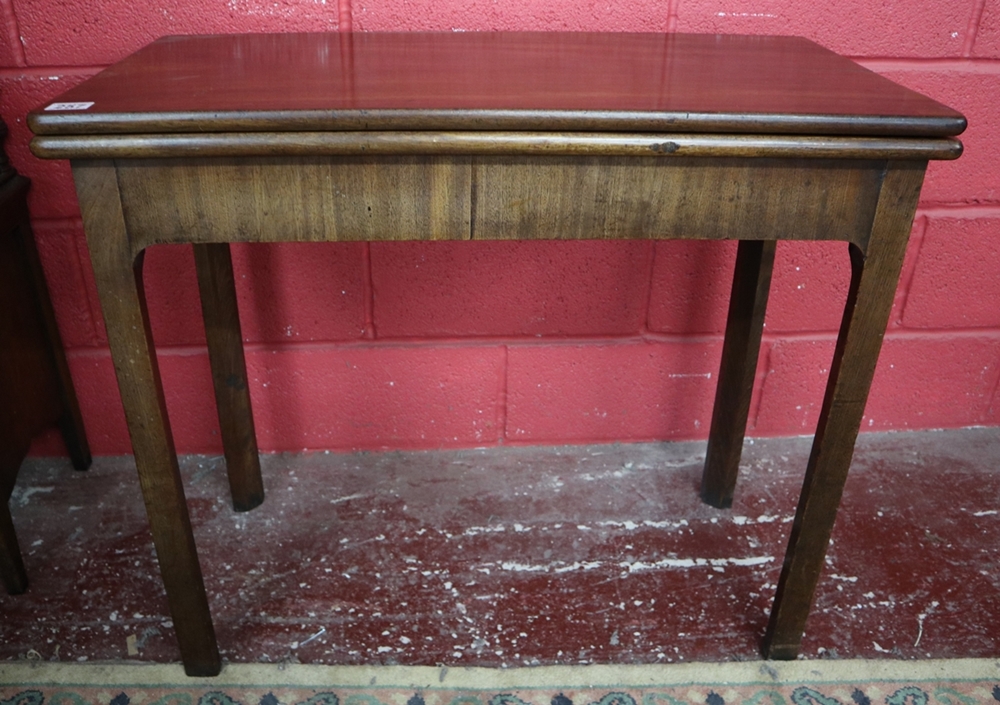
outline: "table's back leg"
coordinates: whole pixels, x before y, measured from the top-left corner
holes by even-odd
[[[723,349],[700,495],[706,503],[719,508],[730,508],[733,499],[755,377],[773,266],[776,242],[772,241],[741,241],[739,245],[731,294]]]
[[[866,253],[851,244],[852,278],[818,425],[762,649],[766,658],[793,659],[797,656],[852,457],[883,338],[889,318],[926,164],[905,162],[890,165],[883,183]]]
[[[215,394],[233,505],[235,511],[247,511],[263,503],[264,493],[246,370],[241,330],[229,244],[194,244],[194,252]]]
[[[149,522],[186,673],[195,676],[214,676],[222,669],[171,434],[142,285],[142,257],[134,258],[125,227],[114,164],[109,161],[75,163],[73,169],[101,305]]]

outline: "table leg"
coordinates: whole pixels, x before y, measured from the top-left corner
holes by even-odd
[[[923,178],[925,163],[890,164],[883,183],[866,252],[851,244],[852,278],[818,426],[762,649],[766,658],[793,659],[797,656],[852,457],[883,338],[888,321]]]
[[[702,501],[719,508],[730,508],[733,499],[755,377],[776,246],[775,241],[739,241],[722,356],[701,488]]]
[[[233,504],[235,511],[247,511],[260,505],[265,500],[247,377],[230,250],[228,243],[216,244],[197,244],[193,246],[220,426]]]
[[[59,427],[74,468],[78,470],[86,470],[91,464],[92,458],[71,376],[69,370],[40,260],[30,227],[26,221],[18,229],[18,235],[33,280],[39,315],[47,335],[51,357],[58,384],[62,412],[59,418]]]
[[[125,226],[114,164],[109,161],[75,162],[74,175],[112,355],[152,535],[186,674],[194,676],[214,676],[222,669],[172,439],[142,285],[142,254],[134,256]]]
[[[26,573],[9,509],[8,500],[4,495],[0,495],[0,537],[0,576],[7,592],[12,595],[25,593],[28,586],[28,578]]]

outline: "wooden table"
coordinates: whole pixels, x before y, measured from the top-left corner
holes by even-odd
[[[29,115],[35,155],[71,162],[148,515],[186,671],[192,675],[216,675],[220,661],[179,474],[149,327],[141,277],[144,248],[161,243],[193,243],[227,465],[236,509],[251,509],[263,500],[228,242],[680,238],[740,241],[702,490],[705,501],[723,508],[732,502],[777,240],[839,240],[848,243],[853,276],[822,410],[763,648],[769,658],[796,656],[849,466],[892,302],[927,161],[959,157],[965,119],[953,110],[888,81],[806,40],[796,38],[642,34],[360,33],[163,38]]]

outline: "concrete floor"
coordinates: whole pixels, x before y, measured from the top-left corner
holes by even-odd
[[[505,666],[564,663],[641,663],[756,659],[811,442],[808,438],[748,441],[734,508],[714,510],[697,500],[704,443],[621,445],[399,453],[272,455],[263,457],[267,501],[252,513],[236,514],[230,508],[221,458],[185,456],[182,468],[221,652],[227,661]],[[1000,428],[927,433],[862,435],[802,649],[807,658],[935,658],[1000,657]],[[38,659],[177,661],[177,652],[131,458],[104,457],[87,473],[75,473],[64,460],[31,459],[23,467],[10,504],[32,585],[24,596],[0,595],[0,659]]]

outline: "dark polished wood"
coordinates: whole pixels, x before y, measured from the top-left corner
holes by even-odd
[[[726,159],[564,157],[385,157],[365,158],[335,157],[121,160],[117,167],[122,200],[130,219],[130,242],[135,254],[152,244],[229,241],[234,233],[249,242],[474,239],[585,239],[653,238],[728,239],[735,232],[752,239],[840,240],[864,243],[876,206],[885,160],[774,160],[762,158]],[[237,208],[228,195],[241,194]],[[337,185],[334,189],[314,188],[323,183]]]
[[[729,508],[732,504],[753,389],[775,254],[776,241],[741,241],[738,246],[721,362],[701,488],[701,497],[706,503],[719,508]]]
[[[932,139],[872,137],[753,135],[696,135],[679,133],[483,132],[350,131],[346,132],[275,132],[188,134],[90,135],[41,135],[32,140],[34,154],[46,158],[170,158],[183,157],[437,155],[693,157],[824,158],[843,159],[889,158],[896,159],[954,159],[961,155],[961,143],[947,138]]]
[[[194,676],[215,675],[222,669],[178,466],[148,316],[142,278],[143,253],[131,251],[113,163],[98,161],[74,165],[74,175],[99,295],[107,326],[109,345],[118,376],[118,382],[156,552],[187,674]]]
[[[880,194],[869,245],[865,251],[850,245],[852,277],[820,417],[770,619],[763,644],[764,652],[774,659],[796,658],[844,487],[888,320],[924,175],[924,164],[889,164]]]
[[[48,427],[58,423],[74,467],[79,470],[86,470],[92,462],[82,420],[29,221],[26,198],[29,181],[14,172],[0,152],[0,576],[8,593],[15,594],[26,591],[28,582],[8,504],[18,471],[28,451],[32,438]],[[0,122],[0,144],[6,134],[6,127]]]
[[[207,342],[224,451],[234,510],[247,511],[259,506],[265,499],[243,349],[243,342],[229,244],[194,245],[194,253]]]
[[[961,114],[881,77],[805,39],[793,37],[602,33],[336,33],[322,34],[231,35],[163,38],[59,97],[58,102],[94,102],[94,110],[34,112],[29,122],[37,134],[371,130],[448,130],[637,131],[756,134],[955,135],[966,125]]]
[[[705,498],[719,505],[729,503],[743,441],[776,240],[836,240],[848,243],[854,264],[854,277],[824,406],[763,653],[791,659],[797,652],[850,462],[927,161],[959,157],[964,117],[804,40],[794,38],[594,34],[448,34],[254,35],[163,39],[59,97],[60,110],[39,109],[29,116],[37,156],[71,159],[143,493],[187,673],[217,673],[219,658],[176,460],[141,287],[143,249],[162,243],[194,243],[218,403],[235,503],[254,498],[259,478],[227,242],[684,238],[741,241],[707,463]]]

